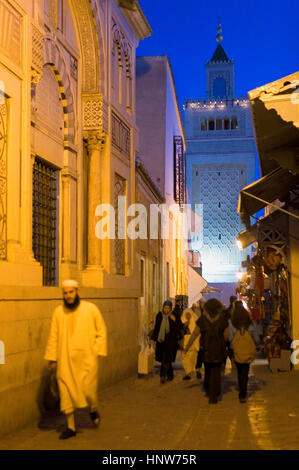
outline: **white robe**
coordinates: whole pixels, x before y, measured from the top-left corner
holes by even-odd
[[[57,378],[60,394],[61,406],[61,411],[66,414],[72,413],[75,408],[84,408],[88,406],[93,410],[97,408],[98,364],[98,356],[107,356],[107,340],[106,327],[101,314],[97,307],[92,303],[81,300],[79,306],[74,312],[67,309],[62,305],[56,308],[53,314],[48,342],[45,355],[45,359],[51,361],[57,361]]]
[[[182,351],[182,364],[186,375],[189,375],[196,370],[197,357],[200,346],[200,335],[193,343],[188,351]],[[192,309],[185,309],[181,317],[182,323],[186,323],[187,319],[187,313],[191,314],[190,315],[189,326],[190,334],[184,335],[184,340],[183,344],[184,348],[186,347],[192,334],[196,327],[196,323],[198,316],[194,313]]]

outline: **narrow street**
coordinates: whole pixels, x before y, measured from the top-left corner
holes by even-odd
[[[299,372],[271,373],[263,360],[257,360],[251,369],[249,384],[249,398],[247,404],[240,404],[236,388],[236,373],[235,369],[225,375],[222,384],[223,394],[222,401],[215,405],[209,405],[202,389],[202,381],[194,378],[189,382],[182,381],[183,371],[179,361],[176,365],[174,381],[161,385],[157,366],[153,377],[145,378],[132,377],[100,392],[100,409],[102,420],[99,429],[95,429],[85,411],[80,411],[76,417],[78,432],[77,436],[66,441],[59,441],[58,436],[64,426],[64,418],[60,416],[41,421],[39,430],[37,422],[14,434],[0,439],[0,450],[183,450],[299,450],[299,408],[298,404],[299,386]]]

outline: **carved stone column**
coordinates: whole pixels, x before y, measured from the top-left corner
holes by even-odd
[[[92,131],[85,131],[83,135],[88,154],[88,257],[87,255],[88,262],[88,267],[101,266],[101,260],[100,241],[96,238],[95,231],[96,222],[95,213],[96,207],[100,204],[101,200],[100,175],[101,167],[101,154],[105,141],[105,135],[99,131],[94,130]]]

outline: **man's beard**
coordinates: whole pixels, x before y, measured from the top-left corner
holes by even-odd
[[[73,302],[72,303],[68,303],[64,297],[64,305],[67,309],[72,311],[76,309],[79,306],[80,302],[80,298],[78,294],[77,294]]]

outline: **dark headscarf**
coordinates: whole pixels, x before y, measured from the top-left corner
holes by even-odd
[[[214,318],[224,310],[224,306],[223,305],[218,299],[214,298],[211,299],[210,299],[204,304],[204,308],[207,312],[211,318]]]
[[[243,328],[248,329],[252,321],[249,313],[243,306],[238,304],[237,306],[236,304],[232,317],[232,322],[233,326],[237,329],[239,329]]]
[[[165,306],[169,306],[172,311],[172,302],[170,300],[166,300],[163,305],[162,311],[164,314],[164,308]]]

